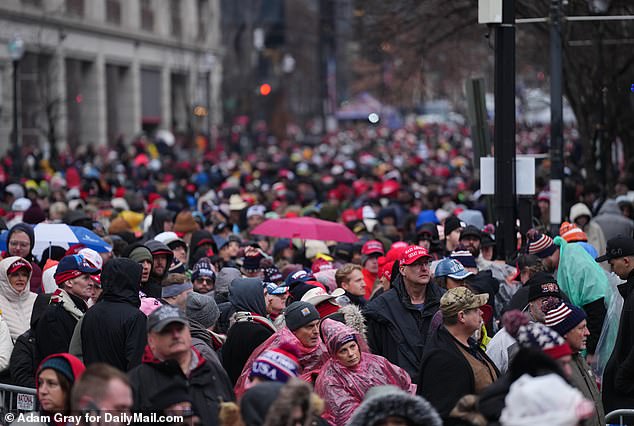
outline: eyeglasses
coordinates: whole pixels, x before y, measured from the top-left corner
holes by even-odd
[[[195,282],[199,283],[214,284],[214,279],[206,277],[195,278]]]
[[[30,243],[28,242],[16,241],[10,241],[9,244],[10,247],[17,247],[26,248],[30,246]]]
[[[432,262],[430,259],[429,261],[417,262],[413,263],[409,265],[404,265],[414,269],[412,268],[423,269],[430,269],[432,264]]]

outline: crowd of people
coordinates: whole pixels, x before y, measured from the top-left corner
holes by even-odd
[[[468,138],[458,127],[416,125],[392,132],[382,128],[349,129],[325,138],[322,145],[298,147],[290,141],[274,141],[256,133],[257,148],[245,151],[236,129],[226,147],[199,146],[201,157],[183,162],[169,145],[142,143],[105,157],[78,154],[57,174],[43,163],[29,171],[31,179],[4,183],[0,271],[0,382],[36,389],[40,414],[69,416],[73,413],[152,413],[183,416],[183,424],[226,425],[527,425],[605,425],[605,413],[622,408],[634,408],[634,316],[634,249],[632,207],[624,178],[614,200],[587,188],[578,192],[558,233],[551,233],[547,221],[550,198],[545,190],[536,197],[536,227],[520,237],[515,258],[496,260],[494,224],[489,224],[485,203],[474,190]],[[260,236],[256,228],[268,219],[308,216],[343,224],[358,237],[355,243]],[[36,245],[36,227],[49,223],[87,228],[98,234],[111,248],[95,250],[90,244]]]

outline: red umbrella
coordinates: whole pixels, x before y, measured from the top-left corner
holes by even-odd
[[[356,242],[358,239],[354,233],[345,226],[339,223],[308,217],[298,217],[294,218],[270,219],[257,226],[251,233],[261,235],[284,238],[294,238],[327,241],[350,242]]]

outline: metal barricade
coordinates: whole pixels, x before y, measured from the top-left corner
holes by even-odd
[[[611,412],[607,414],[605,418],[605,422],[607,425],[614,424],[620,425],[620,426],[633,424],[631,420],[634,420],[634,409],[619,409]],[[624,423],[624,416],[628,419],[627,423]],[[614,422],[618,420],[618,423]]]
[[[17,415],[22,412],[32,412],[37,410],[37,406],[36,389],[5,384],[0,383],[0,423],[4,425],[10,424],[7,420],[12,417],[6,415],[10,413]]]

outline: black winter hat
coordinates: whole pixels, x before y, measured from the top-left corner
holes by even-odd
[[[556,280],[552,275],[542,272],[538,272],[526,282],[525,286],[528,286],[528,301],[530,302],[538,298],[551,296],[561,298],[562,296]]]
[[[445,238],[453,231],[456,229],[460,228],[464,228],[465,226],[464,222],[461,222],[459,218],[455,216],[451,216],[447,217],[444,223],[444,232]]]

